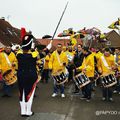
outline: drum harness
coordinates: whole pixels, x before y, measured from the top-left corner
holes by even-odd
[[[5,58],[9,66],[12,67],[12,66],[8,57],[5,52],[4,54]]]

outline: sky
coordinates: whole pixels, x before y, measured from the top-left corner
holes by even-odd
[[[21,29],[21,27],[25,27],[27,31],[31,30],[33,34],[36,38],[40,38],[46,34],[53,35],[54,32],[59,20],[67,2],[68,1],[70,1],[69,2],[68,6],[64,15],[57,31],[56,36],[64,30],[68,29],[69,28],[73,28],[74,31],[77,31],[85,27],[88,28],[96,27],[100,29],[103,32],[107,32],[111,31],[107,27],[113,22],[120,18],[120,0],[4,0],[0,0],[1,5],[0,8],[0,17],[5,17],[6,20],[10,22],[13,26],[18,28]]]

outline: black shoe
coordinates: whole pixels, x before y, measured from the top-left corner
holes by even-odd
[[[26,117],[26,115],[24,114],[22,115],[20,116],[22,117]]]
[[[35,93],[34,95],[35,99],[37,96]]]
[[[90,91],[95,92],[95,88],[91,88],[93,89]]]
[[[13,97],[11,95],[5,94],[3,95],[1,96],[3,97]]]
[[[72,93],[76,94],[79,94],[79,91],[75,91]]]

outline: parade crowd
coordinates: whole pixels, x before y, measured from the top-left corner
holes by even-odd
[[[39,51],[36,47],[32,48],[31,47],[33,43],[33,35],[25,35],[22,42],[21,47],[14,50],[12,50],[10,46],[5,46],[4,50],[0,52],[0,75],[1,73],[0,80],[0,84],[2,84],[3,93],[2,97],[12,97],[11,89],[14,84],[18,83],[19,93],[19,98],[21,110],[21,116],[30,116],[34,114],[31,109],[35,91],[37,84],[42,83],[49,84],[51,79],[53,83],[53,93],[50,97],[57,97],[60,91],[61,98],[66,97],[65,92],[65,86],[68,84],[73,84],[74,86],[73,94],[79,94],[81,91],[80,100],[86,100],[87,102],[92,101],[92,93],[97,89],[95,88],[100,87],[101,91],[101,99],[104,101],[108,101],[112,102],[114,97],[113,98],[113,93],[120,94],[120,48],[91,48],[78,44],[74,47],[70,44],[67,46],[63,46],[62,44],[58,43],[55,50],[51,52],[49,44],[43,51]]]

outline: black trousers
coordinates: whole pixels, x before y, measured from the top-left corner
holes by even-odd
[[[33,90],[36,86],[37,80],[38,76],[37,78],[37,73],[35,72],[36,73],[33,72],[29,73],[25,73],[25,74],[21,72],[18,72],[17,74],[18,80],[18,84],[20,96],[19,98],[21,102],[22,100],[23,92],[24,90],[25,96],[25,102],[27,102],[28,101],[30,96],[33,91]]]
[[[42,75],[42,82],[46,81],[44,82],[48,83],[49,77],[49,69],[44,69]]]
[[[107,99],[112,98],[112,87],[106,88],[103,87],[102,89],[102,93],[103,97]]]
[[[92,82],[91,82],[82,88],[82,92],[85,98],[90,99],[91,99],[92,89]],[[93,77],[88,78],[92,81],[93,81]]]

